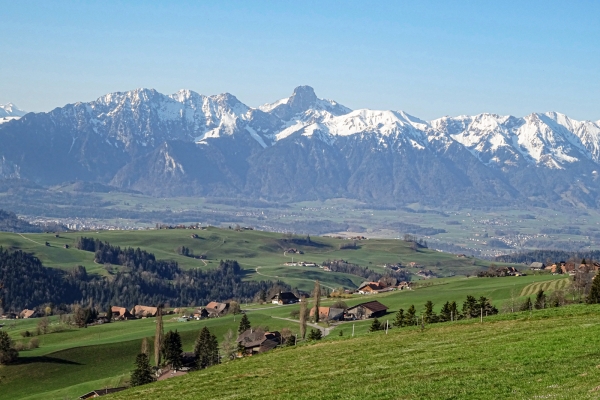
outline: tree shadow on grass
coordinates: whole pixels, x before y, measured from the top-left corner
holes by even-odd
[[[24,365],[36,363],[51,363],[55,364],[78,365],[83,365],[83,364],[76,362],[68,360],[53,357],[45,356],[38,356],[34,357],[22,357],[18,358],[16,362],[11,365]]]

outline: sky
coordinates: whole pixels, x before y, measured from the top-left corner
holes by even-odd
[[[290,95],[296,85],[311,85],[319,97],[332,99],[351,108],[403,110],[422,119],[487,112],[523,116],[532,112],[559,111],[579,120],[600,120],[600,1],[369,1],[107,1],[26,1],[0,0],[0,104],[10,102],[27,111],[45,111],[77,101],[92,101],[107,93],[145,87],[169,94],[185,88],[207,95],[229,92],[252,108]]]

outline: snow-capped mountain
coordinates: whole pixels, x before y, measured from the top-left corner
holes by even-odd
[[[27,113],[16,106],[12,103],[8,103],[0,106],[0,124],[4,123],[9,121],[18,119]]]
[[[0,177],[27,179],[40,184],[53,184],[75,179],[97,181],[154,194],[179,195],[249,196],[279,200],[293,200],[338,197],[351,197],[373,202],[396,204],[410,201],[488,205],[527,201],[542,204],[564,203],[597,207],[600,203],[597,177],[600,170],[600,121],[577,121],[558,113],[534,113],[522,118],[489,114],[440,118],[432,121],[423,121],[402,111],[350,109],[334,101],[318,98],[310,86],[299,86],[289,97],[255,108],[249,107],[230,94],[206,96],[185,89],[167,96],[149,88],[108,94],[92,102],[71,104],[46,113],[29,113],[16,122],[0,126]],[[0,110],[19,110],[12,106]]]

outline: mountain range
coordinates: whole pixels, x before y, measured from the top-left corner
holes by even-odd
[[[430,121],[421,120],[402,111],[360,109],[352,110],[334,101],[318,98],[310,86],[299,86],[290,97],[255,108],[249,107],[229,93],[207,97],[186,89],[167,96],[149,88],[108,94],[94,101],[69,104],[46,113],[24,113],[11,105],[0,108],[11,119],[0,125],[0,178],[24,180],[47,186],[76,181],[95,182],[157,196],[190,196],[241,197],[274,201],[295,201],[341,197],[358,199],[374,205],[394,205],[418,202],[434,205],[491,206],[513,204],[519,205],[596,207],[600,205],[598,174],[600,170],[600,121],[577,121],[557,112],[533,113],[522,118],[485,113],[473,116],[444,117]]]

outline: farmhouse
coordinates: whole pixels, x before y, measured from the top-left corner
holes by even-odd
[[[362,303],[348,309],[346,314],[349,319],[354,319],[359,320],[379,317],[384,316],[388,308],[388,307],[377,301],[369,301],[371,302]]]
[[[532,262],[530,265],[530,269],[536,271],[544,270],[546,267],[547,266],[543,263],[539,262]]]
[[[358,290],[358,294],[374,294],[378,293],[379,290],[383,289],[379,283],[377,282],[364,282],[359,286]]]
[[[222,316],[226,314],[229,308],[229,303],[209,302],[205,308],[209,315],[207,316],[212,317],[218,317]]]
[[[158,307],[152,307],[140,305],[136,305],[131,311],[131,315],[132,314],[137,317],[155,317],[158,311]]]
[[[204,319],[209,317],[209,312],[205,309],[207,308],[203,308],[201,309],[196,309],[198,310],[194,311],[193,316],[196,320]]]
[[[258,330],[248,329],[239,335],[237,341],[244,350],[244,355],[251,355],[266,352],[278,346],[282,343],[282,339],[281,335],[278,331],[270,332],[264,332],[258,328]]]
[[[326,321],[339,320],[343,319],[344,313],[344,309],[339,308],[327,307],[319,307],[319,321]],[[310,311],[310,316],[314,318],[315,312],[315,308],[313,307]]]
[[[125,307],[112,306],[111,308],[112,314],[112,318],[118,320],[126,320],[135,319],[134,315],[129,312]]]
[[[282,305],[287,304],[291,304],[298,303],[300,300],[294,293],[290,292],[280,292],[271,298],[272,303],[274,304],[278,304]]]

